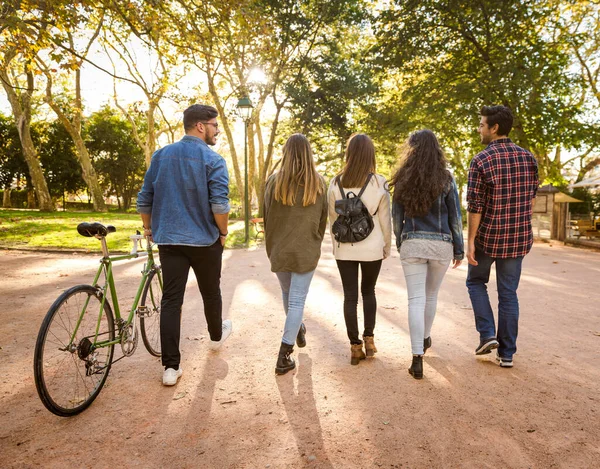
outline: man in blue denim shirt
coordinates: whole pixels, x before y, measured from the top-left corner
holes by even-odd
[[[203,300],[205,315],[211,340],[211,348],[217,349],[229,335],[232,329],[231,320],[222,321],[222,301],[220,287],[221,266],[223,247],[227,235],[229,206],[228,189],[229,178],[225,160],[207,145],[215,145],[219,130],[217,120],[218,112],[214,107],[194,104],[183,112],[183,122],[186,135],[178,142],[169,145],[155,152],[137,200],[137,209],[142,218],[145,235],[151,235],[158,245],[163,277],[163,292],[160,323],[162,363],[165,368],[163,375],[163,385],[175,385],[181,375],[179,343],[180,339],[180,319],[186,284],[190,267],[194,270]]]

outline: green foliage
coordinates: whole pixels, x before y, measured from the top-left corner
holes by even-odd
[[[132,127],[130,122],[124,119],[114,110],[107,107],[91,115],[85,124],[87,145],[94,162],[94,166],[101,176],[103,185],[107,190],[109,194],[115,194],[119,202],[119,208],[126,210],[130,209],[132,197],[140,190],[146,169],[143,152],[132,138]]]
[[[584,201],[581,203],[573,203],[569,205],[570,212],[573,214],[580,214],[588,217],[591,212],[595,218],[600,212],[600,192],[593,192],[587,188],[583,187],[579,188],[575,188],[571,194],[574,198]]]
[[[305,134],[310,140],[317,158],[317,162],[337,172],[342,164],[345,144],[350,135],[359,130],[357,119],[360,115],[360,109],[364,107],[375,90],[375,86],[372,80],[372,70],[363,55],[366,45],[363,39],[364,31],[360,25],[353,28],[349,27],[329,30],[315,50],[314,57],[306,64],[304,73],[293,82],[286,85],[285,91],[290,101],[291,122],[287,125]],[[348,48],[348,42],[353,43],[356,47]]]
[[[440,134],[448,147],[453,147],[460,140],[472,142],[462,151],[461,160],[466,160],[472,151],[479,108],[483,105],[503,104],[512,108],[516,117],[512,138],[519,144],[531,150],[538,158],[542,180],[548,174],[560,173],[560,162],[549,159],[550,150],[558,145],[573,146],[581,137],[584,127],[576,100],[581,88],[578,77],[570,71],[571,60],[566,43],[555,34],[555,2],[536,0],[519,0],[470,2],[465,0],[398,0],[379,17],[376,28],[378,41],[375,51],[382,70],[384,85],[387,90],[382,99],[384,106],[382,128],[388,125],[399,134],[421,127],[428,127]],[[390,67],[395,70],[389,78]]]
[[[76,156],[72,139],[61,123],[54,121],[37,127],[40,132],[43,140],[39,146],[40,158],[50,193],[54,197],[62,197],[66,193],[76,193],[85,189],[86,185],[82,177],[81,167]]]
[[[176,100],[181,108],[198,100],[217,106],[232,165],[232,198],[238,198],[243,188],[243,162],[230,111],[241,94],[250,94],[256,109],[249,127],[249,174],[253,200],[260,200],[263,181],[278,165],[278,149],[291,133],[302,131],[309,136],[321,171],[329,178],[340,170],[346,140],[353,132],[367,132],[376,142],[378,171],[389,177],[397,163],[398,147],[412,131],[428,127],[436,133],[445,149],[459,186],[465,186],[469,160],[482,148],[476,131],[481,104],[507,104],[517,116],[511,138],[537,155],[542,180],[564,188],[566,170],[575,170],[579,181],[597,164],[600,135],[598,74],[600,70],[600,6],[596,0],[480,0],[392,0],[384,3],[367,0],[242,0],[235,2],[202,2],[195,0],[104,2],[54,0],[50,2],[8,2],[0,11],[0,75],[13,86],[5,87],[14,112],[28,124],[39,93],[50,83],[54,105],[72,125],[71,134],[80,132],[84,99],[72,84],[86,58],[96,61],[91,43],[102,45],[114,67],[98,64],[118,82],[134,84],[145,93],[145,102],[127,107],[116,104],[126,120],[115,111],[106,108],[90,118],[83,131],[104,191],[117,195],[121,208],[128,209],[141,181],[140,147],[147,162],[161,134],[175,140],[175,127],[170,125],[161,106],[167,96]],[[24,176],[40,192],[40,178],[28,175],[39,152],[51,195],[80,188],[81,170],[73,161],[73,147],[55,122],[33,122],[34,151],[28,153],[29,168],[19,156],[14,121],[0,117],[0,187]],[[191,69],[199,77],[196,97],[178,88],[178,80]],[[268,80],[263,83],[251,83],[251,70],[261,68]],[[572,155],[568,163],[561,157],[560,148]],[[145,61],[152,63],[152,70],[146,70]]]
[[[11,190],[10,195],[11,208],[27,208],[27,203],[28,189],[18,189],[16,190]],[[4,196],[5,189],[0,189],[0,199],[3,200]]]
[[[9,188],[15,179],[24,177],[28,172],[27,167],[22,155],[22,151],[20,142],[18,132],[13,119],[0,114],[0,187],[5,188]]]

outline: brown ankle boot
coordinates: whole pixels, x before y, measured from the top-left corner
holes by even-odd
[[[365,354],[363,351],[363,345],[361,344],[351,344],[351,365],[358,365],[360,360],[362,360],[366,358]]]
[[[372,357],[375,355],[373,354],[377,352],[377,349],[374,343],[374,336],[363,336],[364,346],[365,344],[366,356],[368,357]]]

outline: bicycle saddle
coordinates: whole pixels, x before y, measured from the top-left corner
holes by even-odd
[[[92,223],[84,222],[77,225],[77,230],[80,235],[88,237],[92,237],[96,235],[105,236],[109,233],[113,233],[116,232],[116,228],[111,225],[105,226],[100,223],[96,222]]]

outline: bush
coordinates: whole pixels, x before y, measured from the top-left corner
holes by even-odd
[[[12,208],[27,208],[27,189],[23,189],[19,190],[11,190],[11,204]],[[4,190],[0,188],[0,201],[3,200],[4,194]]]

